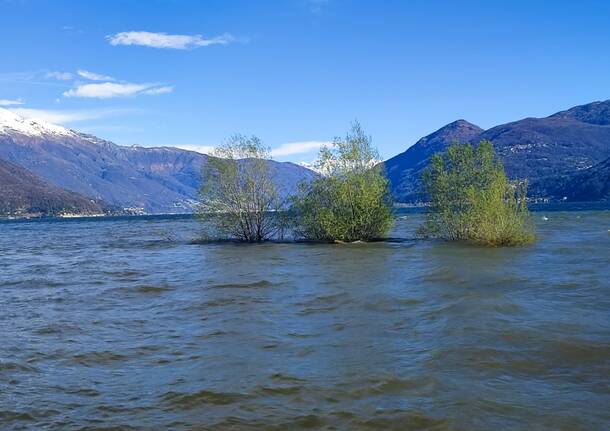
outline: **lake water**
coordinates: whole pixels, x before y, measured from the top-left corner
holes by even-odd
[[[344,245],[269,244],[258,245],[192,244],[200,229],[195,219],[187,217],[154,217],[0,223],[0,429],[271,430],[313,429],[368,430],[609,430],[610,421],[610,211],[535,212],[540,241],[532,247],[491,249],[414,239],[414,230],[423,216],[411,213],[398,222],[392,237],[407,238],[396,242]]]

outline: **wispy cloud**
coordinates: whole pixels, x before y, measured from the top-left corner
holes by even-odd
[[[50,110],[42,109],[20,108],[10,108],[11,111],[25,118],[42,120],[50,123],[59,124],[65,124],[83,121],[100,119],[120,114],[125,113],[125,109],[116,109],[111,108],[107,109],[79,110]]]
[[[23,105],[23,102],[20,100],[22,99],[0,99],[0,106],[6,106]]]
[[[57,71],[42,70],[27,72],[0,73],[0,82],[5,82],[21,84],[31,84],[55,86],[66,88],[61,95],[65,97],[75,97],[105,99],[120,97],[127,97],[141,95],[147,95],[151,96],[172,93],[174,89],[172,86],[161,83],[132,83],[116,79],[111,76],[93,72],[84,69],[80,69],[73,73]],[[9,106],[9,99],[2,99],[5,106]],[[12,101],[11,105],[17,104]]]
[[[165,94],[173,91],[173,87],[153,84],[120,83],[112,82],[106,82],[102,83],[91,83],[78,85],[62,94],[66,97],[73,97],[92,98],[105,99],[110,98],[135,96],[140,94],[151,95]]]
[[[114,78],[111,77],[106,75],[99,74],[85,70],[78,70],[77,73],[79,76],[85,79],[93,81],[114,81]]]
[[[75,77],[72,73],[68,72],[48,71],[45,76],[48,78],[50,78],[62,81],[67,81],[71,80]]]
[[[332,143],[328,141],[305,141],[299,142],[287,143],[283,144],[276,148],[272,149],[271,154],[275,157],[281,157],[299,154],[303,154],[318,150],[325,145],[331,145]]]
[[[140,31],[130,31],[126,32],[122,32],[107,36],[109,43],[114,46],[121,45],[131,46],[132,45],[166,49],[190,49],[200,47],[215,45],[225,45],[235,41],[234,37],[228,33],[218,36],[209,38],[205,38],[201,35],[181,35]]]
[[[61,27],[62,31],[63,31],[68,34],[79,35],[85,33],[85,31],[77,27],[70,25],[64,25]]]
[[[305,141],[301,142],[296,142],[283,144],[276,148],[271,150],[271,155],[274,157],[282,157],[309,153],[313,151],[316,151],[321,147],[325,145],[332,145],[332,142],[328,141]],[[213,154],[215,147],[213,146],[183,144],[185,145],[173,145],[177,148],[193,151],[206,154]]]
[[[165,94],[173,92],[173,87],[171,86],[157,86],[159,87],[154,87],[147,90],[142,91],[142,94],[149,95],[156,95]]]

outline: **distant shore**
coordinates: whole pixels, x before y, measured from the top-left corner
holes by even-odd
[[[23,214],[0,214],[0,221],[53,220],[96,219],[107,219],[119,217],[185,217],[196,216],[196,213],[136,213],[125,213],[93,214],[73,214],[71,213],[59,215]],[[560,201],[556,202],[546,202],[530,203],[529,207],[531,211],[535,212],[574,211],[601,210],[610,210],[610,201],[582,202],[571,202]],[[423,203],[413,204],[405,204],[399,203],[394,205],[398,214],[424,211],[427,205]]]

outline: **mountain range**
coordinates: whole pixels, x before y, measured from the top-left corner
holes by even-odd
[[[395,199],[400,202],[417,202],[425,199],[421,192],[421,175],[432,155],[447,148],[453,143],[477,143],[483,140],[491,140],[510,177],[514,179],[528,179],[530,186],[529,193],[531,197],[574,200],[600,200],[610,198],[606,187],[605,192],[601,184],[607,184],[610,153],[610,100],[575,107],[544,118],[528,118],[493,127],[486,130],[464,120],[459,120],[449,124],[421,139],[402,153],[385,161],[385,167]]]
[[[0,108],[0,159],[19,165],[46,182],[60,188],[122,208],[150,213],[188,213],[194,210],[197,202],[202,170],[206,164],[209,156],[199,153],[171,147],[126,147],[86,134],[37,120],[28,120],[8,110]],[[293,192],[300,181],[312,179],[317,174],[294,163],[269,161],[274,178],[282,194],[287,195]]]
[[[22,213],[51,214],[61,212],[75,212],[85,214],[122,210],[151,213],[188,213],[195,211],[202,172],[210,156],[173,147],[157,147],[121,146],[94,136],[37,120],[27,119],[0,107],[0,213]],[[529,179],[529,197],[558,200],[579,201],[610,200],[610,100],[575,107],[544,118],[527,118],[485,130],[465,120],[457,120],[422,138],[402,153],[383,162],[395,201],[413,203],[426,200],[421,191],[421,175],[433,154],[446,150],[453,143],[477,143],[484,139],[492,142],[510,177],[514,179]],[[269,161],[276,184],[285,197],[295,192],[299,182],[312,180],[318,173],[294,163]]]

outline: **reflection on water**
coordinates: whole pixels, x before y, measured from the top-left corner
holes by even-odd
[[[541,241],[529,248],[489,249],[419,240],[385,243],[342,245],[271,244],[244,246],[229,244],[191,244],[200,229],[193,218],[169,217],[0,223],[0,429],[263,429],[588,430],[606,430],[610,419],[610,317],[610,215],[609,211],[552,212],[544,222],[536,215]],[[421,215],[411,215],[400,221],[393,236],[412,239]]]

